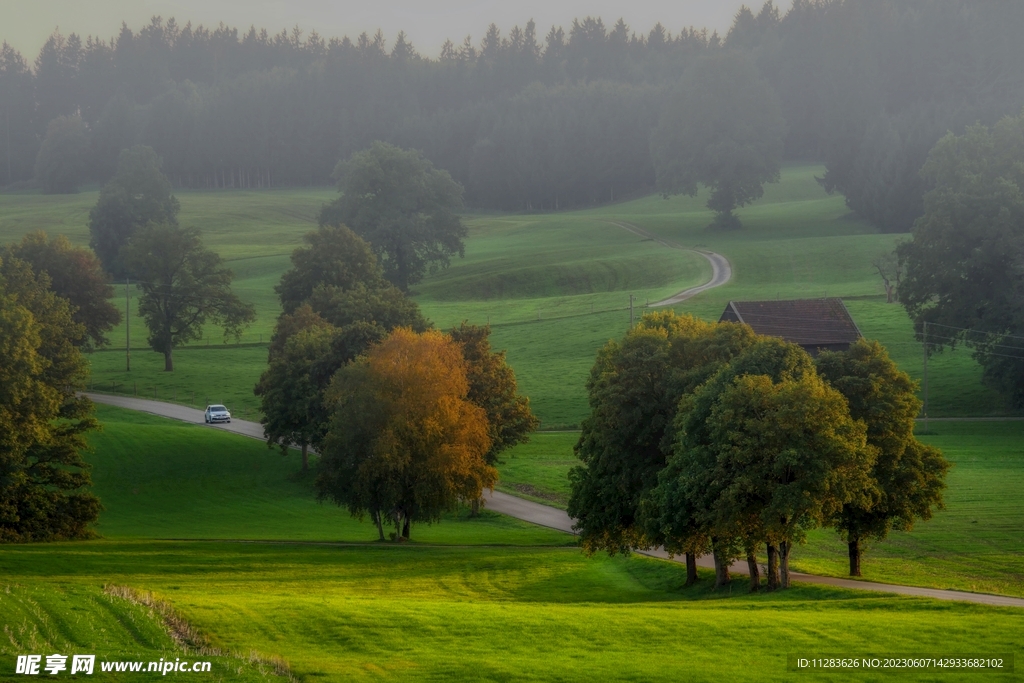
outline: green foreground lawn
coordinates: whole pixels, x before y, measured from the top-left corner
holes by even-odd
[[[317,504],[294,456],[285,457],[246,437],[99,405],[104,430],[92,436],[95,488],[105,505],[98,529],[106,538],[87,542],[7,546],[0,556],[0,621],[7,627],[0,643],[0,677],[12,671],[16,654],[61,652],[95,654],[102,659],[198,658],[175,649],[152,611],[104,594],[104,585],[126,586],[168,602],[218,649],[211,680],[272,680],[275,660],[284,660],[295,679],[306,681],[563,681],[740,680],[788,680],[787,655],[1024,654],[1024,611],[806,586],[771,595],[748,595],[744,579],[714,593],[709,574],[695,587],[683,589],[684,569],[678,564],[641,557],[585,557],[568,536],[489,513],[475,519],[453,514],[437,525],[414,527],[412,544],[375,543],[373,530],[332,506]],[[564,448],[574,434],[543,434],[508,461],[529,469],[545,458],[545,448]],[[962,674],[900,674],[900,680],[959,680]],[[96,674],[91,680],[152,679],[156,676]],[[844,674],[841,680],[878,680],[877,673]],[[986,680],[1014,680],[1013,674],[988,674]]]
[[[678,565],[645,558],[587,558],[574,549],[517,549],[386,546],[373,548],[183,542],[105,541],[87,543],[13,547],[0,556],[0,567],[14,596],[0,600],[0,619],[9,624],[77,619],[75,628],[40,627],[32,644],[0,642],[0,665],[10,672],[14,654],[30,649],[91,647],[101,654],[113,647],[141,659],[148,653],[133,621],[111,621],[98,586],[111,583],[155,591],[223,650],[283,657],[299,681],[654,681],[791,680],[786,655],[972,653],[1022,655],[1024,612],[1013,610],[802,586],[774,595],[746,595],[742,580],[727,590],[711,593],[709,575],[695,588],[681,589],[684,572]],[[961,680],[963,674],[900,674],[899,680]],[[844,673],[841,680],[879,680],[879,674]],[[1016,680],[1014,674],[986,674],[984,680]],[[238,680],[223,663],[224,680]],[[801,675],[811,681],[829,678]]]
[[[311,540],[368,543],[376,541],[377,531],[369,520],[360,521],[332,503],[318,503],[312,490],[313,474],[301,472],[298,452],[285,456],[255,440],[219,430],[101,405],[96,409],[105,429],[91,436],[94,489],[106,508],[96,530],[106,538]],[[440,524],[414,526],[412,536],[415,542],[461,544],[571,545],[571,536],[489,512],[472,519],[464,509],[450,515]]]

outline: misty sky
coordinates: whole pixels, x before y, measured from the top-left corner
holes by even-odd
[[[392,0],[388,2],[303,0],[0,0],[0,40],[6,40],[31,62],[50,33],[58,26],[63,34],[114,36],[123,20],[135,31],[153,16],[175,17],[177,21],[216,26],[220,21],[244,30],[252,25],[275,32],[297,25],[307,31],[315,29],[325,37],[348,35],[353,38],[363,31],[371,34],[381,27],[391,45],[398,30],[404,30],[422,55],[435,57],[446,37],[459,44],[468,33],[478,45],[489,23],[495,22],[505,35],[511,26],[535,19],[541,39],[553,23],[568,29],[573,17],[601,16],[609,27],[621,16],[634,31],[646,32],[660,20],[673,34],[690,25],[726,31],[743,0],[560,0]],[[775,3],[784,13],[791,0],[782,0]],[[755,0],[752,5],[756,13],[763,0]]]

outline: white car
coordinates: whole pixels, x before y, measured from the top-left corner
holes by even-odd
[[[204,414],[206,424],[221,422],[231,423],[231,415],[224,405],[208,405]]]

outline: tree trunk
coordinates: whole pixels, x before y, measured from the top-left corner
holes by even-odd
[[[780,580],[781,588],[788,589],[790,585],[789,556],[792,544],[788,541],[784,541],[779,544],[780,556]]]
[[[410,517],[406,514],[404,521],[402,532],[402,537],[409,541],[410,535],[411,522]]]
[[[402,510],[394,509],[391,514],[395,524],[396,534],[395,541],[399,540],[401,537],[401,533],[403,522],[403,515]]]
[[[302,471],[304,472],[308,471],[308,444],[303,443],[301,447],[302,467]]]
[[[716,589],[729,583],[731,579],[729,571],[728,561],[723,554],[717,544],[713,544],[713,555],[716,577],[715,587]]]
[[[750,582],[750,593],[758,592],[760,588],[760,572],[756,556],[755,549],[751,548],[747,550],[747,559]]]
[[[169,349],[164,352],[165,360],[165,371],[169,372],[173,372],[173,366],[172,349]]]
[[[692,585],[698,581],[699,579],[697,571],[696,556],[694,553],[688,552],[685,554],[685,558],[687,577],[685,585],[688,586]]]
[[[470,516],[475,517],[479,516],[481,507],[479,498],[474,498],[471,503],[471,509]]]
[[[769,543],[767,546],[767,565],[766,569],[767,579],[767,591],[776,591],[779,587],[779,578],[778,555],[777,547]]]
[[[859,539],[852,537],[848,543],[848,547],[850,567],[850,576],[858,577],[862,576],[861,569],[861,550],[859,544]]]
[[[372,513],[373,520],[375,523],[378,530],[380,542],[385,540],[385,538],[382,523],[382,516],[380,510],[374,510]]]

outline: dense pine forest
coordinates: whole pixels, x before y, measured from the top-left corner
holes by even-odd
[[[73,191],[82,182],[104,182],[113,174],[120,150],[139,143],[155,148],[172,183],[181,188],[264,187],[331,184],[336,163],[378,139],[418,150],[464,185],[469,206],[510,210],[548,210],[600,203],[655,190],[657,130],[667,104],[679,97],[688,71],[703,59],[727,52],[741,54],[768,85],[785,121],[784,157],[825,162],[824,187],[845,195],[849,207],[885,231],[906,231],[921,211],[924,182],[917,171],[938,138],[974,122],[991,123],[1024,107],[1024,45],[1016,29],[1024,23],[1024,4],[992,0],[796,0],[784,15],[770,1],[757,11],[741,8],[726,36],[691,27],[675,32],[659,24],[648,30],[589,17],[546,30],[531,22],[505,30],[491,24],[482,37],[450,41],[427,57],[402,34],[331,38],[297,28],[275,34],[257,28],[203,27],[157,17],[138,31],[124,25],[113,39],[54,32],[33,61],[4,44],[0,56],[0,186],[18,189],[36,184],[51,192]]]

